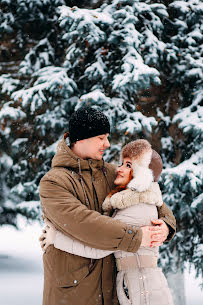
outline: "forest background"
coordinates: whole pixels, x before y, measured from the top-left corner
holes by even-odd
[[[202,141],[203,128],[202,91],[203,68],[202,57],[203,4],[199,0],[177,1],[154,1],[118,0],[106,1],[30,0],[0,0],[0,174],[0,226],[10,225],[18,228],[18,218],[20,214],[30,222],[41,217],[38,187],[41,177],[48,171],[59,140],[67,129],[69,118],[73,111],[84,105],[89,105],[105,112],[111,123],[111,147],[104,157],[106,161],[118,163],[119,151],[124,144],[136,138],[147,138],[163,158],[164,169],[160,182],[164,200],[172,208],[177,220],[177,233],[173,241],[161,248],[160,264],[168,276],[176,274],[174,289],[179,286],[181,275],[186,263],[194,267],[197,276],[202,277],[203,272],[202,253],[202,225],[203,197],[202,193],[203,171],[202,158],[203,154]],[[184,304],[184,294],[176,291],[177,305]]]

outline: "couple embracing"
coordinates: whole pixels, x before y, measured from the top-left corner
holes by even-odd
[[[69,131],[59,143],[56,154],[52,161],[52,168],[42,179],[40,183],[40,195],[43,212],[47,225],[40,239],[43,250],[44,272],[44,286],[43,305],[167,305],[173,304],[170,292],[165,278],[160,268],[157,267],[158,247],[165,241],[169,241],[175,233],[175,219],[170,209],[163,203],[161,193],[157,182],[162,170],[162,162],[160,157],[146,140],[136,140],[125,145],[121,152],[122,165],[116,168],[114,164],[103,162],[103,153],[110,145],[108,139],[110,131],[110,125],[106,116],[101,112],[89,107],[83,107],[74,112],[69,121]],[[69,145],[65,142],[68,135]]]

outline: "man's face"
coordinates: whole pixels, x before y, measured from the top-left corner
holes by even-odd
[[[108,138],[109,134],[103,134],[98,136],[97,136],[82,140],[81,139],[81,144],[82,144],[81,148],[83,151],[84,156],[83,159],[89,159],[101,160],[103,156],[104,150],[110,147],[110,144]]]

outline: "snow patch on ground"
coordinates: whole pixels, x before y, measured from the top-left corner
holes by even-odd
[[[38,240],[41,230],[41,226],[36,222],[31,225],[27,225],[23,218],[19,218],[20,230],[18,231],[14,228],[10,226],[4,226],[0,227],[0,301],[0,305],[23,305],[27,304],[32,305],[38,305],[42,304],[43,280],[42,252]]]

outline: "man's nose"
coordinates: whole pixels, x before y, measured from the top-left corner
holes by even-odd
[[[119,166],[117,169],[117,173],[119,173],[123,172],[123,165]]]
[[[105,148],[109,148],[110,147],[110,143],[108,139],[108,137],[105,142]]]

